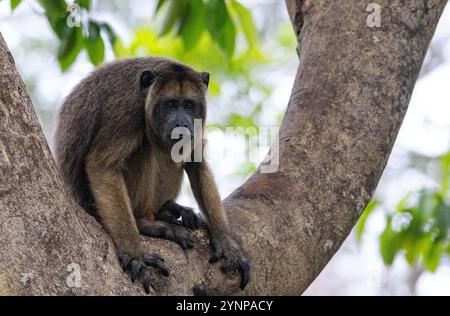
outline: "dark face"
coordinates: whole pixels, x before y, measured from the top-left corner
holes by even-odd
[[[147,94],[146,113],[150,136],[158,142],[163,147],[169,149],[182,138],[188,137],[191,142],[194,137],[194,119],[201,119],[204,123],[206,112],[205,95],[209,80],[209,73],[199,73],[185,66],[175,63],[166,65],[164,69],[144,71],[141,76],[141,88],[149,94]]]
[[[183,96],[167,96],[159,99],[156,103],[153,112],[153,120],[154,132],[158,139],[165,145],[170,147],[174,144],[179,141],[181,137],[190,137],[191,142],[194,136],[194,119],[204,119],[203,110],[202,111],[203,105],[194,99]],[[177,128],[181,128],[182,129],[174,130]]]

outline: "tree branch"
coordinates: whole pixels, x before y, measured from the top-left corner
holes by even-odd
[[[249,252],[252,266],[252,279],[245,294],[301,294],[324,267],[346,238],[375,189],[386,163],[405,113],[426,51],[446,1],[376,1],[382,8],[381,28],[369,28],[366,24],[366,1],[287,0],[287,6],[301,45],[299,67],[288,108],[280,130],[279,156],[279,171],[269,174],[256,173],[224,201],[231,226]],[[15,68],[12,58],[0,34],[0,216],[0,294],[144,294],[139,285],[134,285],[121,272],[110,240],[98,224],[71,201],[64,192],[52,158],[23,83]],[[201,286],[211,294],[236,293],[238,280],[226,278],[217,267],[208,264],[209,246],[204,232],[197,232],[197,247],[185,255],[173,242],[145,238],[145,247],[164,256],[173,273],[164,284],[159,284],[161,294],[190,294],[193,286]],[[80,265],[81,287],[70,287],[73,273],[66,270],[71,262]]]

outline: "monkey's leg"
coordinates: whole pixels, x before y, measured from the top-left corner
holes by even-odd
[[[130,272],[133,283],[138,278],[140,279],[146,292],[154,291],[150,283],[151,270],[147,267],[156,267],[163,275],[168,276],[169,272],[160,256],[154,253],[148,254],[144,253],[141,248],[139,235],[134,217],[131,210],[130,202],[124,180],[120,171],[110,168],[107,169],[100,167],[96,160],[88,157],[86,164],[86,168],[91,188],[102,223],[104,227],[108,232],[113,240],[117,249],[120,262],[125,272]]]
[[[158,211],[156,215],[156,219],[158,220],[177,225],[181,225],[191,229],[195,229],[199,228],[200,224],[202,223],[202,219],[194,212],[192,208],[183,206],[176,203],[172,201],[167,201]]]
[[[146,219],[142,218],[137,218],[137,225],[140,233],[145,236],[157,238],[166,239],[173,241],[177,243],[184,249],[189,249],[193,248],[194,241],[191,233],[185,227],[168,223],[161,221],[150,221]]]
[[[209,262],[214,263],[223,258],[224,262],[221,269],[228,274],[239,270],[241,277],[240,289],[244,289],[250,278],[250,268],[247,255],[236,238],[232,234],[227,222],[220,198],[213,176],[206,162],[197,162],[187,163],[185,166],[194,195],[202,211],[206,217],[209,225],[210,236],[212,245],[214,249],[214,253]]]

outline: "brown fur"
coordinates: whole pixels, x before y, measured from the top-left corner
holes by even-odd
[[[158,127],[162,123],[155,114],[157,103],[165,97],[179,97],[188,98],[201,105],[198,114],[204,121],[206,114],[206,89],[201,74],[184,65],[163,58],[136,58],[118,61],[99,68],[80,83],[67,98],[61,108],[55,138],[57,163],[65,183],[77,202],[90,213],[98,217],[113,240],[119,253],[136,258],[143,255],[139,240],[139,232],[149,236],[166,238],[177,241],[183,246],[189,247],[191,240],[185,227],[162,221],[154,221],[160,211],[164,208],[184,207],[173,204],[180,190],[184,170],[186,170],[197,201],[208,221],[214,246],[226,252],[228,248],[236,255],[232,258],[241,258],[239,244],[230,241],[229,229],[214,180],[206,162],[184,164],[173,162],[164,142],[160,140]],[[141,74],[150,69],[157,76],[149,87],[143,91]]]

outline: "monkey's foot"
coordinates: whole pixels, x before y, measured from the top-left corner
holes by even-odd
[[[214,255],[210,258],[209,263],[215,263],[223,258],[224,260],[221,269],[224,273],[233,275],[237,272],[239,272],[241,279],[240,285],[240,289],[243,290],[249,282],[250,278],[250,268],[246,253],[244,251],[237,241],[230,235],[226,234],[217,238],[212,238],[211,241],[214,251]]]
[[[158,211],[156,217],[157,220],[165,221],[166,222],[177,225],[181,225],[191,229],[195,229],[199,228],[200,224],[202,221],[199,217],[193,210],[192,208],[183,206],[173,202],[167,201]]]
[[[163,221],[149,221],[145,219],[141,218],[137,220],[139,232],[143,235],[150,237],[165,239],[173,241],[177,243],[181,246],[183,250],[193,248],[194,239],[190,231],[185,227],[168,223]]]
[[[144,289],[147,294],[151,293],[156,294],[155,290],[151,284],[151,269],[148,267],[153,267],[161,274],[165,276],[169,276],[169,271],[164,263],[164,259],[157,254],[153,253],[145,253],[142,255],[137,257],[133,257],[127,254],[120,254],[118,257],[124,272],[130,274],[132,282],[134,283],[136,279],[140,279]]]

